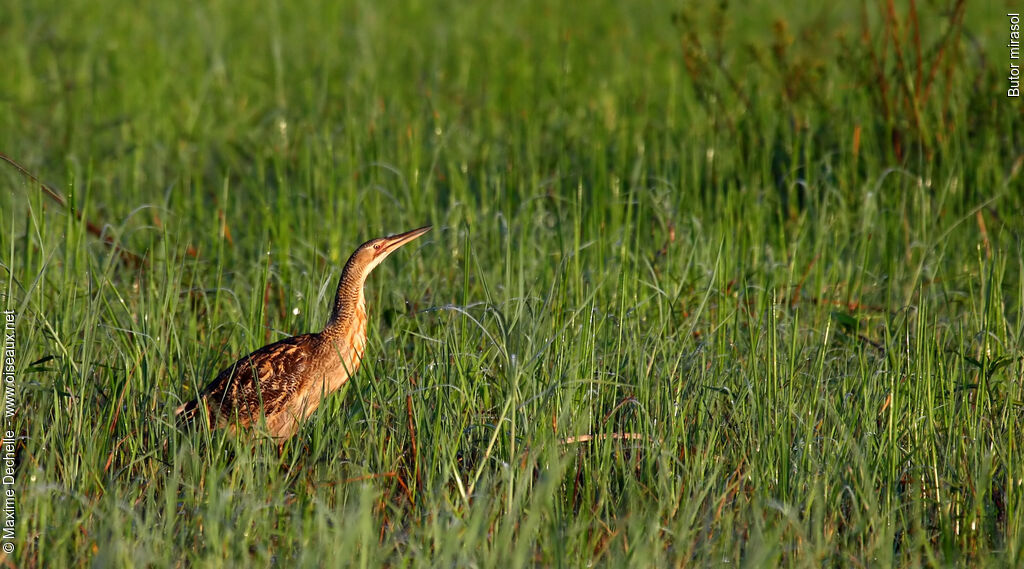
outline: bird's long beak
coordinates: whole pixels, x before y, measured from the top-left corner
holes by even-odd
[[[403,233],[386,237],[384,238],[384,243],[377,255],[390,253],[397,249],[421,236],[430,230],[433,226],[426,226]]]

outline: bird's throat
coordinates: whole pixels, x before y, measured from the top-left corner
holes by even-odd
[[[324,334],[337,338],[344,338],[355,332],[361,332],[365,335],[366,313],[364,290],[366,274],[353,264],[352,259],[346,264],[340,277],[331,314],[324,328]]]

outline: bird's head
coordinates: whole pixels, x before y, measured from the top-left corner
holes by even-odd
[[[369,273],[394,251],[421,236],[430,230],[432,226],[427,226],[395,235],[373,239],[361,245],[352,256],[346,265],[356,270],[364,280]]]

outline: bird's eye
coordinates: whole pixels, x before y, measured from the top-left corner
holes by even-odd
[[[379,243],[377,243],[373,245],[373,249],[376,250],[380,250],[381,246],[381,244]]]

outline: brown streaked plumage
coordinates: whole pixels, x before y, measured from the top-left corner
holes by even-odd
[[[293,436],[306,418],[318,408],[323,398],[341,387],[357,370],[365,349],[367,317],[364,294],[364,284],[368,274],[392,252],[429,231],[431,227],[427,226],[404,233],[371,240],[361,245],[349,258],[342,271],[331,315],[323,331],[288,338],[263,347],[242,358],[223,371],[194,399],[177,408],[178,423],[183,424],[193,420],[202,412],[208,413],[210,425],[215,428],[244,429],[259,423],[265,415],[267,428],[273,437],[283,439]]]

